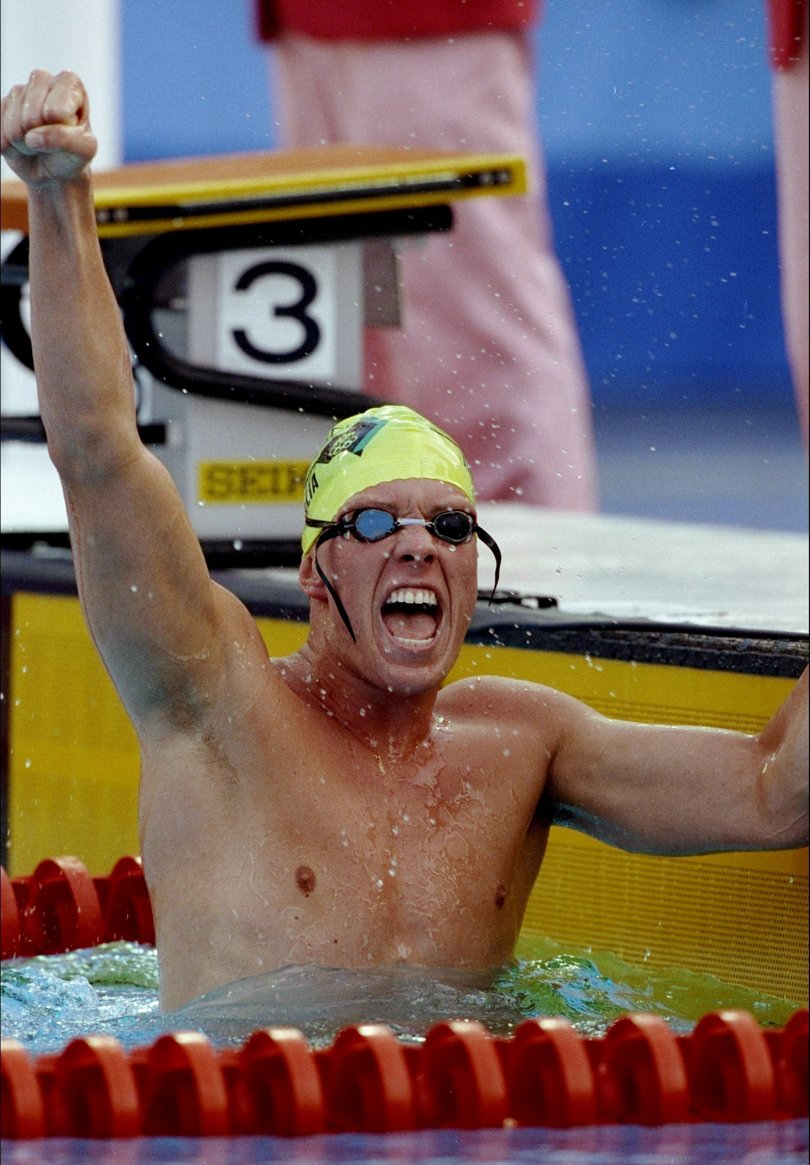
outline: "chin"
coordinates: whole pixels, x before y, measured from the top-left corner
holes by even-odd
[[[397,652],[396,659],[388,652],[382,652],[381,672],[390,691],[406,695],[417,695],[439,687],[443,682],[455,662],[455,656],[445,650],[428,652],[423,649],[418,653]]]

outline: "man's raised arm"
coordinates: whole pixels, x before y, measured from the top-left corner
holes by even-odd
[[[235,599],[211,583],[198,542],[185,513],[181,499],[165,469],[142,444],[137,431],[131,363],[118,305],[106,274],[97,236],[90,165],[96,151],[84,86],[74,73],[54,75],[36,70],[26,84],[15,86],[2,102],[2,151],[12,170],[28,185],[32,340],[41,414],[46,430],[50,455],[63,485],[82,606],[93,637],[135,723],[154,712],[187,718],[197,702],[207,703],[223,669],[223,622],[232,623],[230,642],[248,635],[247,616]]]

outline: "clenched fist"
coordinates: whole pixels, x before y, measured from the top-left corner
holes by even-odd
[[[11,169],[29,186],[34,187],[68,181],[80,174],[89,164],[97,152],[97,143],[90,126],[88,97],[83,84],[75,73],[64,71],[55,76],[43,70],[34,70],[26,84],[14,86],[2,101],[0,148]]]

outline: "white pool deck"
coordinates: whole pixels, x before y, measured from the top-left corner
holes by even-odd
[[[627,618],[643,617],[670,622],[807,634],[808,624],[808,540],[806,535],[709,524],[681,523],[604,514],[582,515],[499,504],[480,508],[479,521],[499,539],[504,558],[500,586],[523,593],[557,597],[561,610],[573,613],[599,613]],[[491,577],[490,554],[482,547],[480,560],[482,589]]]

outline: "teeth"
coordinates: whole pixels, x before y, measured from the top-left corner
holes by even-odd
[[[387,601],[390,603],[398,603],[418,605],[424,605],[437,606],[436,596],[432,591],[424,589],[400,589],[392,593]]]

